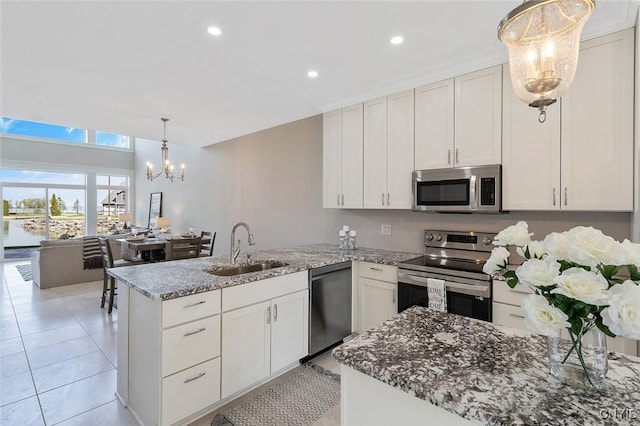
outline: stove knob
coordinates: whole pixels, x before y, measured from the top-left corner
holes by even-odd
[[[442,236],[440,234],[436,234],[435,239],[436,241],[440,241],[442,240]]]
[[[425,238],[426,238],[427,241],[432,241],[434,237],[433,234],[427,234]]]
[[[491,239],[493,238],[488,237],[484,237],[482,241],[485,245],[487,245],[491,244],[493,240]]]

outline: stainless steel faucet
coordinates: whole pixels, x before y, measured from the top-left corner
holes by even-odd
[[[230,264],[234,264],[240,252],[240,240],[238,240],[238,244],[239,245],[235,246],[235,231],[239,226],[243,226],[247,230],[248,234],[248,241],[247,239],[249,245],[255,245],[254,237],[251,229],[249,225],[244,222],[239,222],[232,227],[231,237],[230,254],[229,258],[230,260]]]

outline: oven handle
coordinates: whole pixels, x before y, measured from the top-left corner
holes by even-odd
[[[490,298],[490,283],[480,282],[476,285],[459,283],[445,280],[446,290],[455,293],[465,294],[467,295]],[[398,283],[404,283],[427,288],[427,278],[413,275],[402,272],[398,272]]]

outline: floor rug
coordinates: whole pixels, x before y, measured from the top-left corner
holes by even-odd
[[[281,382],[266,390],[250,400],[223,414],[220,414],[213,419],[212,426],[303,426],[312,424],[340,402],[340,390],[339,375],[326,371],[320,366],[307,364]]]
[[[31,264],[23,264],[19,265],[15,265],[24,280],[27,281],[31,281],[33,280],[32,275],[32,271]]]

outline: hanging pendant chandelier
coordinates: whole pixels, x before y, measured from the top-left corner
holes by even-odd
[[[509,65],[512,84],[515,94],[530,106],[539,109],[539,123],[545,122],[546,117],[546,107],[552,104],[569,89],[574,78],[578,59],[580,38],[583,27],[595,7],[595,0],[527,0],[510,12],[498,25],[498,38],[507,45],[509,56]]]
[[[151,181],[157,178],[161,175],[164,174],[166,178],[173,182],[174,178],[179,177],[181,181],[184,181],[184,173],[185,167],[183,163],[181,166],[180,176],[176,176],[174,173],[174,166],[169,162],[168,153],[168,149],[166,133],[166,123],[170,120],[167,118],[160,118],[163,122],[164,130],[164,136],[162,140],[162,145],[161,149],[162,153],[162,165],[161,170],[154,174],[153,169],[153,165],[149,162],[146,163],[146,172],[147,178]]]

